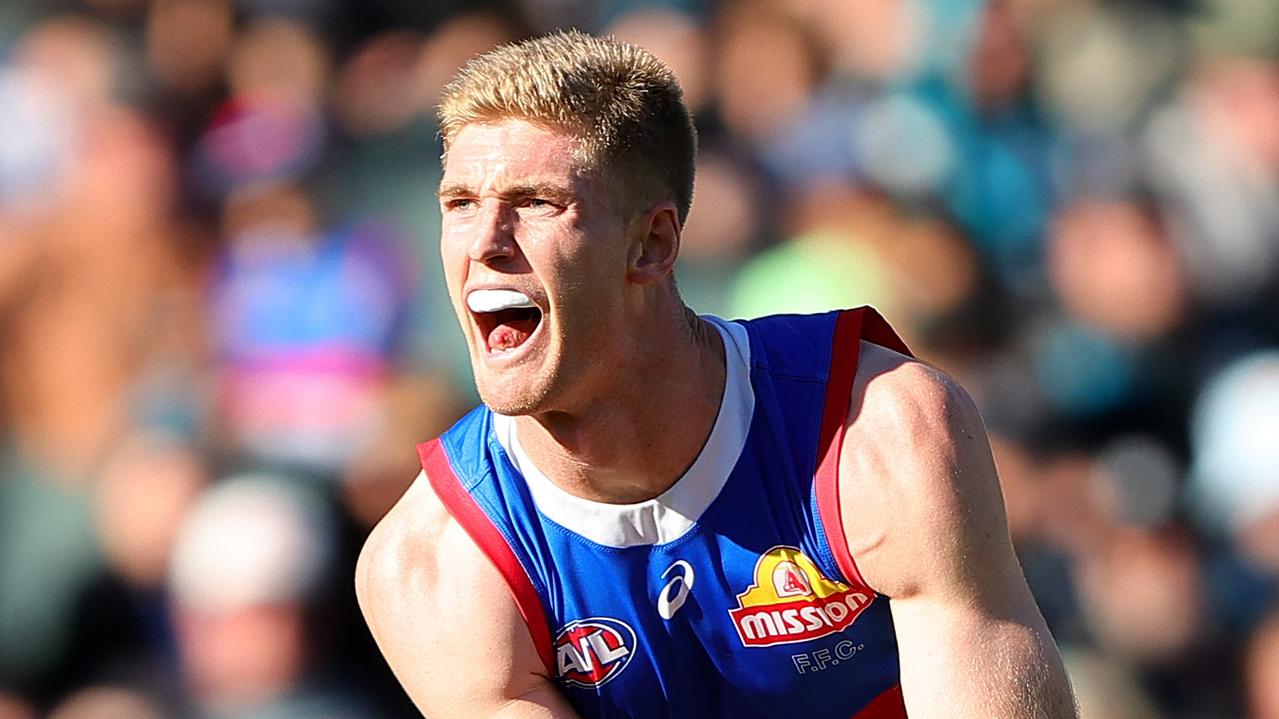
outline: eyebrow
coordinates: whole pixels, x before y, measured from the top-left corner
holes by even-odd
[[[454,183],[447,185],[442,185],[436,193],[439,198],[443,199],[469,196],[474,194],[468,187],[460,183]]]
[[[565,203],[575,200],[576,196],[572,191],[551,183],[535,183],[512,185],[501,189],[498,194],[504,199],[535,197],[543,197]],[[477,194],[472,188],[463,183],[453,183],[446,185],[442,185],[436,195],[441,199],[450,199],[462,197],[472,197]]]

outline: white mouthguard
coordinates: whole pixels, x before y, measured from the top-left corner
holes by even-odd
[[[535,308],[536,306],[526,295],[518,291],[502,289],[474,290],[466,296],[467,306],[475,313],[487,313],[510,309],[525,308]]]

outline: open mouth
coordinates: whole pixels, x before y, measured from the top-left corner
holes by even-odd
[[[467,295],[467,303],[472,312],[489,353],[508,352],[522,346],[536,330],[542,320],[542,311],[523,293],[511,290],[476,290]]]

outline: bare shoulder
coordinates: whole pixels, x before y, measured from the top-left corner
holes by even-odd
[[[1074,702],[1057,650],[1024,579],[1008,533],[1002,495],[983,422],[971,397],[951,378],[939,370],[886,349],[863,343],[839,464],[839,494],[844,533],[863,578],[876,590],[889,596],[900,655],[901,679],[907,712],[911,717],[1075,717]]]
[[[953,378],[936,368],[877,345],[863,342],[850,405],[840,464],[840,493],[842,506],[855,512],[845,526],[851,549],[870,585],[891,596],[908,596],[926,589],[942,590],[951,582],[964,585],[993,579],[996,571],[1021,577],[1007,534],[1002,497],[983,421],[971,397]],[[978,550],[988,560],[977,567],[963,560]],[[993,576],[956,576],[970,571],[983,571]]]
[[[371,533],[359,557],[355,580],[360,606],[374,638],[396,676],[422,712],[430,717],[474,716],[568,716],[561,699],[550,684],[528,630],[499,573],[442,504],[423,473]]]
[[[849,433],[875,433],[888,442],[862,442],[857,446],[872,451],[905,448],[893,446],[897,441],[920,451],[941,450],[953,440],[984,434],[979,415],[972,399],[956,380],[937,368],[884,347],[863,341],[859,357],[859,365],[850,406]]]
[[[376,635],[377,625],[392,618],[402,598],[408,596],[420,601],[433,596],[440,586],[437,576],[442,557],[447,556],[445,543],[452,542],[465,552],[465,546],[457,535],[461,530],[430,487],[423,472],[394,506],[373,529],[362,548],[356,568],[356,588],[361,607]]]

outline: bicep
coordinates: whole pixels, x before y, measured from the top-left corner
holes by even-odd
[[[505,719],[567,719],[576,716],[547,676],[530,635],[500,576],[454,522],[450,521],[427,537],[413,537],[379,526],[362,552],[357,573],[357,594],[373,637],[400,683],[421,712],[432,719],[455,717],[491,717]]]
[[[901,374],[874,386],[875,379],[863,385],[862,418],[849,425],[850,440],[862,443],[841,462],[841,497],[846,516],[881,517],[872,533],[846,525],[849,543],[870,586],[890,596],[900,655],[903,694],[911,719],[933,716],[1074,717],[1073,702],[1057,650],[1024,579],[1009,537],[1002,496],[984,427],[971,398],[951,380],[930,367],[899,364]]]

